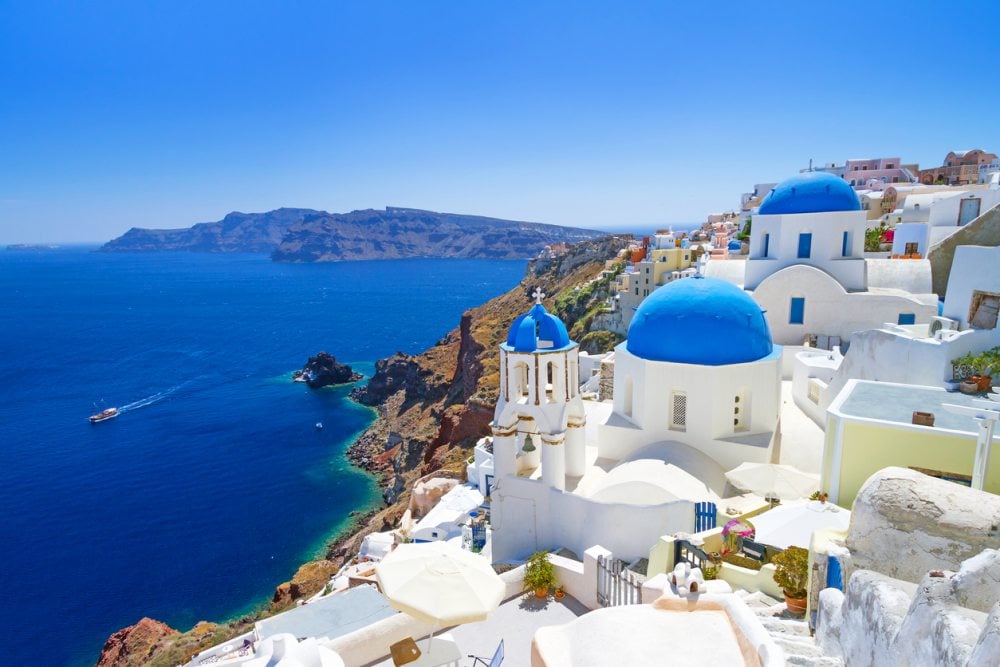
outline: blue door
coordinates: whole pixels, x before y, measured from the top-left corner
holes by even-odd
[[[695,504],[695,528],[694,532],[700,532],[716,528],[716,504],[709,502],[700,502]]]
[[[812,233],[802,233],[799,235],[798,258],[809,258],[811,255],[811,243]]]
[[[790,305],[790,313],[789,324],[804,324],[804,311],[805,299],[801,297],[792,297]]]
[[[826,588],[835,588],[839,590],[843,590],[843,580],[841,564],[837,558],[832,555],[828,555]]]

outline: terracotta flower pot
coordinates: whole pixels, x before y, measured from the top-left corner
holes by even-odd
[[[548,588],[535,588],[535,594],[536,598],[543,599],[548,597]]]
[[[975,375],[972,376],[972,380],[977,383],[979,391],[990,391],[992,384],[992,379],[990,375],[985,376]]]
[[[555,592],[555,598],[558,599],[563,599],[565,594],[564,593],[561,589],[557,589]]]
[[[791,613],[797,615],[804,615],[807,608],[807,597],[805,596],[800,598],[792,597],[785,590],[784,595],[787,609]]]
[[[961,393],[969,394],[973,394],[978,393],[979,389],[978,381],[969,380],[965,380],[959,385],[959,389]]]

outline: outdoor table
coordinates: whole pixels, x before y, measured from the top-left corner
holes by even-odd
[[[457,644],[448,632],[431,639],[429,649],[426,641],[419,641],[418,645],[422,652],[419,658],[413,662],[407,663],[405,667],[438,667],[445,665],[453,664],[457,666],[462,657],[461,652]]]

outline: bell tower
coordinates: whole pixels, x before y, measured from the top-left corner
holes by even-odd
[[[500,392],[493,423],[493,449],[495,473],[499,480],[506,475],[529,475],[540,466],[542,481],[555,489],[566,490],[566,476],[582,477],[585,467],[585,416],[578,384],[578,344],[570,340],[565,326],[559,318],[547,312],[541,302],[545,294],[536,288],[532,295],[535,299],[535,306],[512,322],[506,342],[500,345]]]

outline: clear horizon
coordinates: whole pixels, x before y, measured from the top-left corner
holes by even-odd
[[[698,223],[712,212],[732,210],[754,183],[782,180],[808,165],[890,155],[928,167],[938,165],[949,150],[977,148],[1000,152],[1000,129],[989,111],[1000,104],[1000,90],[989,84],[988,60],[966,46],[991,43],[991,29],[1000,22],[1000,6],[917,2],[906,7],[805,5],[709,3],[681,8],[636,1],[625,10],[598,3],[529,3],[379,2],[360,5],[333,4],[108,2],[98,6],[4,2],[0,36],[0,243],[100,243],[135,227],[176,228],[222,219],[229,211],[265,211],[286,206],[340,212],[391,205],[616,231]]]

